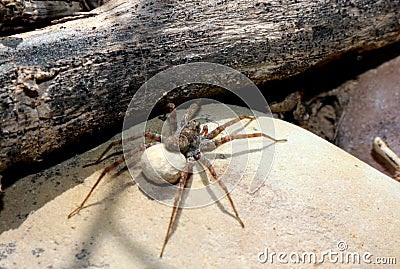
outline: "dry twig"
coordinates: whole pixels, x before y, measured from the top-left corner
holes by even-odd
[[[389,147],[380,137],[375,137],[373,141],[373,150],[386,161],[389,165],[395,169],[395,174],[394,172],[393,178],[399,181],[400,181],[400,159]]]

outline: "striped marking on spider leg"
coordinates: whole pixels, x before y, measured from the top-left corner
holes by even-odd
[[[175,196],[173,209],[171,214],[169,223],[167,231],[162,248],[160,254],[160,259],[162,256],[165,248],[168,241],[171,229],[175,219],[176,213],[180,203],[187,180],[191,174],[192,172],[194,163],[192,162],[188,162],[185,169],[181,173],[181,177],[179,183],[179,187],[177,192]]]
[[[256,118],[257,117],[243,115],[229,121],[213,130],[212,132],[208,134],[206,138],[209,139],[213,139],[228,127],[244,119],[249,119],[250,121],[248,122],[255,120]]]
[[[253,133],[251,134],[240,134],[229,136],[223,137],[220,139],[213,140],[214,143],[216,147],[217,147],[223,144],[231,141],[237,139],[242,139],[258,137],[264,137],[274,141],[275,142],[285,142],[288,140],[284,139],[276,139],[266,134],[262,133]]]
[[[98,185],[103,177],[109,172],[111,171],[125,161],[124,155],[120,157],[120,158],[110,165],[105,168],[104,169],[95,183],[92,187],[89,192],[79,206],[68,215],[68,218],[70,218],[76,214],[82,209],[94,190]],[[129,159],[137,153],[141,151],[143,151],[147,148],[157,143],[149,143],[141,146],[132,150],[127,154],[126,153],[127,159]]]
[[[137,134],[131,137],[126,138],[126,139],[115,141],[109,144],[107,147],[96,161],[85,165],[83,166],[84,168],[90,166],[95,165],[101,162],[103,158],[106,154],[108,152],[114,147],[116,146],[120,146],[123,143],[125,143],[136,140],[137,139],[144,136],[145,137],[153,141],[162,142],[160,141],[164,138],[160,135],[155,133],[148,132],[144,132],[146,133]]]
[[[244,228],[244,224],[239,215],[234,204],[229,192],[226,186],[222,181],[223,180],[219,180],[218,176],[216,173],[209,160],[203,156],[202,156],[200,160],[201,163],[207,167],[213,177],[217,182],[223,190],[225,193],[235,214],[237,220],[241,226],[243,228]]]

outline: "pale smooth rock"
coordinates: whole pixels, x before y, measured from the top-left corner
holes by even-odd
[[[173,184],[179,181],[180,176],[180,172],[184,170],[186,162],[184,155],[179,152],[171,152],[165,149],[165,145],[161,143],[146,149],[141,157],[141,161],[142,171],[146,178],[153,182],[157,184],[162,184],[166,181]]]
[[[352,267],[339,257],[357,255],[362,258],[357,268],[365,268],[368,262],[374,263],[378,257],[397,257],[397,264],[400,258],[400,184],[340,149],[303,129],[283,121],[262,118],[245,126],[247,132],[257,132],[261,126],[273,124],[276,138],[286,138],[288,142],[275,144],[271,152],[272,146],[259,147],[264,140],[269,146],[271,142],[261,138],[246,139],[233,143],[227,143],[217,149],[213,162],[216,172],[229,185],[230,181],[241,179],[231,194],[237,209],[245,225],[243,230],[233,216],[229,203],[225,197],[215,204],[191,210],[187,209],[180,210],[162,260],[159,256],[171,213],[171,208],[148,198],[133,182],[128,172],[121,173],[117,176],[109,176],[99,186],[82,211],[71,219],[67,219],[67,214],[79,204],[99,175],[103,167],[86,179],[85,183],[67,191],[31,214],[18,229],[7,231],[0,235],[0,266],[7,268],[230,268],[296,268],[311,268],[317,266],[302,259],[298,265],[292,261],[306,253],[314,253],[319,262],[318,268],[329,268]],[[248,189],[255,177],[267,176],[266,180],[257,191],[251,193]],[[193,181],[204,182],[212,178],[208,172],[194,174]],[[260,163],[260,153],[264,150],[269,153],[274,163]],[[235,164],[235,159],[245,156],[247,161],[245,167]],[[205,111],[213,116],[219,113],[211,107],[204,107]],[[67,169],[62,173],[71,173],[73,169],[84,170],[77,165]],[[337,253],[337,260],[330,260],[326,253]],[[268,168],[264,175],[258,174],[259,168]],[[245,152],[240,148],[248,143],[250,150]],[[185,206],[190,198],[188,193],[188,199],[182,199]],[[275,253],[282,253],[279,260]],[[99,155],[104,148],[97,150]],[[388,265],[384,268],[395,268]]]

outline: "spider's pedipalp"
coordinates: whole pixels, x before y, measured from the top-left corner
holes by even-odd
[[[204,125],[200,134],[200,135],[204,137],[207,136],[208,132],[208,126],[206,125]]]

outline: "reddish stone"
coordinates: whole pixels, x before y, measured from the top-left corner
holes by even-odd
[[[392,168],[384,166],[377,157],[372,155],[372,142],[375,136],[379,136],[384,139],[391,149],[398,155],[400,154],[400,56],[388,62],[387,62],[375,69],[362,74],[357,80],[354,89],[350,91],[350,99],[338,131],[338,145],[345,150],[379,170],[389,175],[393,175],[394,172]]]

